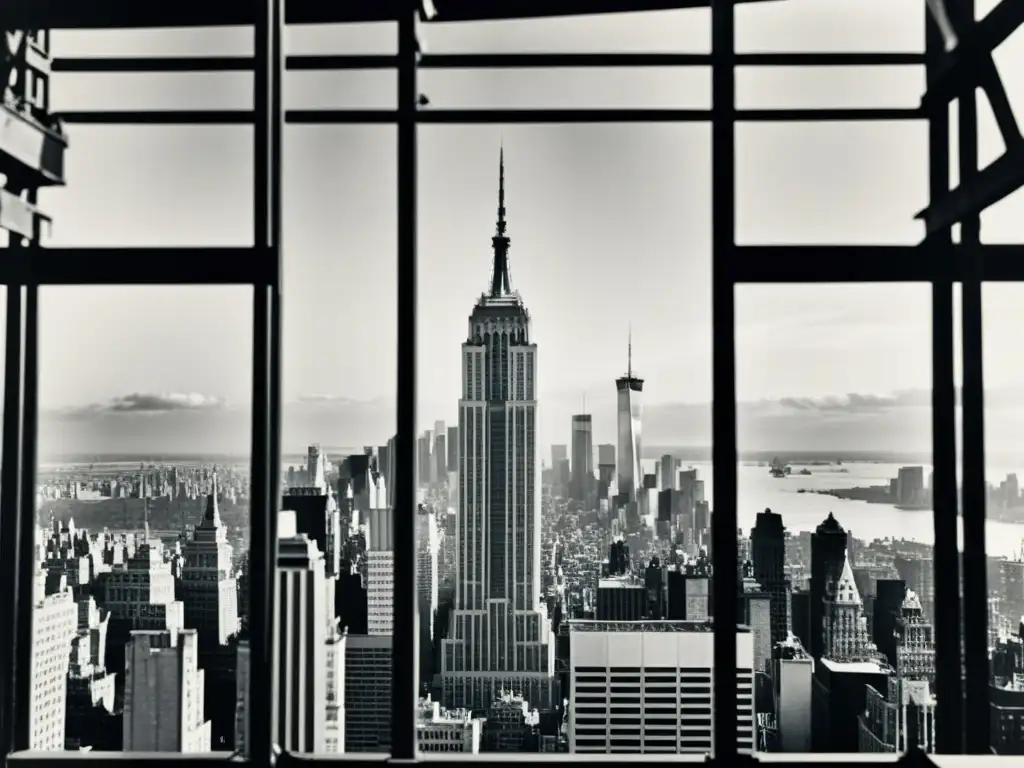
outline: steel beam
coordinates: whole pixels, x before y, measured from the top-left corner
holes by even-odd
[[[499,69],[697,67],[712,65],[711,53],[623,53],[506,53],[422,54],[418,69]],[[52,62],[52,71],[72,73],[186,73],[213,72],[252,72],[254,58],[245,56],[190,56],[186,57],[128,56],[59,57]],[[780,53],[767,52],[736,54],[736,66],[777,67],[920,66],[924,63],[923,54],[894,52]],[[389,70],[398,68],[397,55],[317,54],[294,54],[286,57],[286,70],[293,71]]]
[[[416,500],[417,386],[420,374],[417,365],[418,292],[417,287],[417,83],[415,0],[405,0],[406,10],[398,24],[399,72],[397,94],[399,117],[397,134],[398,246],[397,271],[397,389],[395,487],[394,504],[390,511],[394,533],[394,564],[393,595],[395,624],[392,643],[391,758],[403,762],[416,760],[419,676],[418,630],[419,618],[416,602]]]
[[[19,566],[22,519],[20,514],[23,476],[21,459],[23,399],[24,395],[23,362],[24,320],[22,287],[8,288],[6,300],[4,398],[2,441],[3,447],[0,471],[0,576],[5,586],[0,592],[0,613],[10,631],[0,632],[0,646],[2,669],[0,673],[0,694],[3,698],[0,710],[0,753],[5,759],[16,748],[16,723],[18,715],[18,633],[13,623],[18,610],[19,580],[22,570]],[[32,495],[34,487],[27,490]]]
[[[930,235],[985,210],[1024,186],[1024,145],[1017,145],[1006,150],[1003,155],[975,175],[969,180],[962,178],[956,188],[942,195],[914,217],[925,222],[926,231]]]
[[[935,600],[936,696],[943,703],[936,710],[936,748],[939,753],[954,754],[961,752],[963,743],[963,687],[961,663],[960,580],[959,554],[957,544],[958,514],[955,390],[954,379],[953,280],[937,276],[932,283],[932,428],[934,479],[934,564]],[[949,189],[949,116],[947,106],[932,104],[928,113],[929,196],[933,200]],[[937,21],[925,9],[926,53],[927,59],[926,76],[929,86],[935,77],[935,68],[944,51],[944,42]],[[946,227],[927,238],[921,247],[940,268],[951,270],[954,263],[950,229]]]
[[[0,188],[0,229],[4,229],[23,238],[32,239],[38,230],[39,224],[43,221],[50,221],[49,217],[25,199],[5,189]]]
[[[13,285],[31,280],[42,285],[166,285],[192,284],[225,285],[265,285],[272,280],[274,272],[268,249],[238,248],[131,248],[43,248],[30,246],[16,251],[10,250],[0,262],[0,284]]]
[[[735,248],[730,263],[735,282],[768,284],[928,282],[951,279],[956,283],[962,280],[965,261],[959,254],[959,246],[950,246],[957,259],[937,259],[928,244],[913,246],[873,245],[854,246],[838,245],[740,245]],[[982,279],[987,282],[1024,282],[1024,245],[981,245],[972,252],[982,271]]]
[[[935,66],[935,76],[928,86],[925,99],[935,99],[948,103],[956,98],[959,80],[968,75],[963,69],[978,66],[991,57],[992,52],[1012,35],[1024,22],[1024,4],[1018,0],[1003,0],[980,21],[974,22],[972,17],[964,24],[959,24],[953,19],[959,43],[955,49],[948,54],[944,53]]]
[[[739,588],[737,569],[738,554],[736,534],[738,509],[735,318],[735,289],[730,263],[735,245],[736,214],[735,169],[736,118],[735,95],[735,8],[731,2],[715,2],[712,8],[712,46],[715,58],[712,73],[712,237],[713,419],[713,467],[715,483],[715,512],[712,519],[713,598],[716,609],[713,645],[715,672],[712,685],[714,711],[725,714],[713,719],[712,754],[715,760],[728,764],[739,764],[737,708],[737,639],[735,607]]]
[[[256,14],[254,28],[255,72],[254,76],[253,207],[253,241],[256,248],[251,258],[260,257],[269,273],[269,280],[254,286],[251,455],[250,553],[252,576],[250,580],[250,615],[251,701],[249,730],[254,736],[248,753],[253,765],[272,767],[278,750],[274,743],[276,716],[280,705],[273,676],[275,588],[277,583],[278,517],[280,495],[281,325],[282,133],[282,89],[284,0],[255,0],[238,6],[251,8]]]
[[[141,3],[136,0],[111,0],[90,4],[74,0],[4,0],[1,23],[11,29],[70,29],[247,26],[255,23],[257,15],[252,3],[199,0],[179,0],[175,2]],[[583,4],[569,0],[488,0],[434,0],[437,15],[434,22],[472,21],[583,15],[696,8],[707,8],[711,0],[589,0]],[[346,2],[323,2],[319,0],[286,0],[285,19],[287,24],[361,23],[367,22],[396,21],[405,0],[350,0]],[[734,0],[746,3],[772,1],[768,0]]]

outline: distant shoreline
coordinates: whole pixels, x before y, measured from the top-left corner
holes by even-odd
[[[738,464],[749,462],[770,462],[776,458],[785,463],[800,466],[824,466],[838,464],[872,464],[931,465],[933,456],[926,453],[894,452],[863,450],[756,450],[738,452]],[[248,454],[231,453],[173,452],[152,451],[129,453],[69,453],[65,455],[49,455],[40,459],[42,466],[57,466],[73,464],[151,463],[230,464],[245,464],[249,462]],[[682,462],[711,463],[713,450],[708,446],[669,446],[646,446],[643,450],[643,460],[658,460],[666,454]],[[1024,455],[1020,457],[987,453],[985,462],[990,466],[1024,466]],[[329,457],[340,457],[362,452],[362,446],[321,445],[321,449]],[[284,465],[304,460],[307,452],[303,450],[286,451],[281,459]],[[541,460],[550,459],[550,446],[540,450]]]

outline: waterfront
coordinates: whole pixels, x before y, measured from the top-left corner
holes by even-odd
[[[768,467],[738,465],[738,523],[747,533],[753,525],[757,514],[767,508],[782,515],[784,523],[790,532],[813,531],[831,511],[842,525],[858,539],[902,538],[927,543],[934,542],[933,516],[931,510],[915,511],[899,510],[890,505],[840,499],[815,493],[798,493],[799,489],[820,490],[861,486],[884,485],[897,475],[900,464],[864,463],[857,462],[836,466],[810,466],[811,475],[797,475],[802,465],[792,465],[793,474],[784,478],[771,478]],[[987,525],[987,553],[994,556],[1010,556],[1019,552],[1024,534],[1024,525],[989,521]],[[682,468],[694,467],[705,484],[705,496],[714,510],[713,474],[710,462],[683,463]],[[989,471],[989,482],[999,482],[1010,470]],[[645,461],[645,472],[653,472],[655,461]],[[925,466],[926,479],[932,468]]]

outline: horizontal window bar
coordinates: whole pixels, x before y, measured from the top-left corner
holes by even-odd
[[[110,761],[120,768],[151,767],[155,765],[167,765],[173,762],[177,764],[184,760],[189,763],[201,764],[206,768],[217,766],[238,766],[242,764],[228,752],[192,753],[188,754],[165,752],[143,753],[94,751],[75,752],[21,751],[12,753],[7,759],[7,765],[22,765],[37,768],[52,766],[61,768],[86,765]]]
[[[219,285],[269,285],[276,279],[276,262],[269,248],[144,248],[136,247],[114,248],[29,248],[9,250],[0,264],[0,284],[14,284],[31,281],[44,285],[174,285],[178,284]]]
[[[942,276],[942,260],[922,246],[847,245],[737,245],[730,262],[729,274],[734,283],[826,283],[852,282],[929,282]],[[982,259],[983,279],[987,282],[1024,282],[1024,245],[982,245],[978,258]],[[959,281],[961,276],[954,274],[953,279]]]
[[[106,0],[98,4],[83,3],[79,0],[4,0],[4,24],[11,29],[72,29],[237,26],[252,25],[255,21],[255,10],[253,4],[234,2],[211,2],[207,0],[179,0],[169,3],[141,3],[136,0]],[[541,3],[525,3],[520,0],[432,0],[437,13],[435,21],[469,21],[548,17],[709,7],[710,0],[589,0],[586,5],[570,0],[551,0]],[[351,0],[341,3],[324,2],[320,0],[286,0],[285,21],[289,24],[353,23],[397,20],[397,12],[408,7],[403,0]],[[735,0],[746,4],[765,0]]]
[[[434,109],[427,107],[418,112],[417,122],[425,124],[450,124],[599,123],[620,122],[624,123],[709,122],[712,118],[712,109],[617,108],[599,109]],[[113,110],[61,112],[56,115],[67,124],[208,125],[248,124],[252,122],[252,112],[248,110],[158,110],[144,111]],[[765,109],[735,110],[737,122],[831,122],[896,121],[922,119],[925,114],[918,108],[824,108],[820,109]],[[285,122],[295,124],[364,124],[397,123],[398,110],[361,110],[323,109],[319,110],[290,110],[285,113]]]
[[[714,61],[711,53],[624,53],[512,53],[424,54],[419,63],[419,69],[610,68],[710,66]],[[51,65],[54,72],[100,73],[130,73],[252,71],[254,59],[246,56],[116,57],[95,57],[55,58]],[[866,53],[748,53],[735,55],[736,66],[881,66],[922,65],[925,57],[918,53]],[[296,71],[317,71],[391,69],[397,67],[397,55],[291,55],[286,58],[286,69]]]
[[[882,122],[923,119],[927,116],[919,107],[912,108],[830,108],[810,109],[806,108],[794,109],[749,109],[736,111],[736,120],[743,122]]]
[[[108,111],[72,111],[55,113],[55,117],[68,124],[105,125],[233,125],[253,123],[253,110],[110,110]]]
[[[291,124],[315,125],[332,124],[393,124],[398,122],[398,110],[363,110],[329,109],[318,109],[316,110],[289,110],[285,112],[285,122]]]

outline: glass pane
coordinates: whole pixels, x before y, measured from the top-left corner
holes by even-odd
[[[284,324],[284,406],[281,465],[283,494],[278,567],[278,649],[286,658],[274,683],[280,712],[291,712],[304,726],[275,734],[275,742],[291,752],[338,754],[391,751],[392,638],[395,633],[392,517],[394,461],[396,354],[396,129],[389,126],[329,127],[288,126],[285,133]],[[311,612],[293,598],[297,589],[307,589],[317,603]],[[305,680],[300,691],[290,681]]]
[[[736,159],[737,177],[737,242],[744,244],[854,244],[915,245],[923,238],[924,228],[913,216],[927,205],[927,129],[923,123],[829,123],[773,124],[750,123],[737,125]]]
[[[931,508],[931,294],[928,285],[910,284],[741,286],[737,288],[737,378],[739,466],[740,544],[745,550],[744,602],[749,602],[756,670],[754,690],[759,749],[769,752],[902,752],[906,747],[913,708],[918,706],[917,743],[934,752],[933,523]]]
[[[237,730],[246,731],[245,708],[236,711],[240,635],[247,612],[246,562],[249,532],[249,477],[252,328],[252,291],[243,287],[131,287],[44,287],[40,291],[39,463],[37,473],[38,511],[33,700],[19,705],[32,707],[31,749],[199,752],[232,750]],[[170,686],[173,695],[153,695],[156,687]]]
[[[925,86],[923,66],[797,67],[769,67],[747,66],[736,69],[736,102],[739,109],[765,109],[890,108],[913,109],[919,105]],[[818,130],[828,130],[831,126],[818,126]]]
[[[894,3],[887,0],[831,0],[827,4],[814,0],[788,0],[784,3],[755,2],[738,5],[736,13],[736,50],[742,52],[855,52],[860,51],[883,52],[904,52],[923,51],[925,3]]]
[[[1024,416],[1020,370],[1014,365],[1011,350],[1016,349],[1016,335],[1019,331],[1019,308],[1024,292],[1020,283],[986,284],[983,289],[983,322],[984,344],[986,477],[988,486],[986,510],[986,552],[988,559],[989,620],[988,625],[991,672],[990,686],[992,750],[1000,755],[1019,755],[1024,749],[1024,736],[1013,715],[1024,692],[1021,682],[1022,623],[1024,616],[1024,510],[1018,478],[1024,466],[1017,437]]]
[[[612,68],[590,69],[577,68],[539,69],[423,69],[418,76],[419,89],[429,100],[426,111],[432,108],[463,109],[597,109],[620,108],[657,109],[711,109],[711,75],[708,67],[656,67],[652,68]]]
[[[589,53],[624,52],[676,52],[705,53],[710,51],[710,11],[706,8],[653,12],[615,13],[575,17],[557,17],[449,24],[424,24],[420,26],[419,38],[426,52],[439,54],[460,53],[584,52]]]
[[[713,635],[710,631],[708,541],[710,510],[703,483],[710,454],[709,131],[706,126],[627,125],[421,127],[419,134],[420,351],[418,472],[421,490],[419,574],[432,574],[421,582],[420,658],[432,635],[423,628],[433,616],[432,677],[421,667],[422,696],[418,746],[421,752],[706,753],[710,750]]]
[[[252,129],[245,126],[171,126],[67,125],[69,142],[66,159],[67,186],[43,189],[39,204],[54,220],[48,237],[44,229],[43,244],[50,247],[113,246],[170,247],[250,246],[252,242]]]

